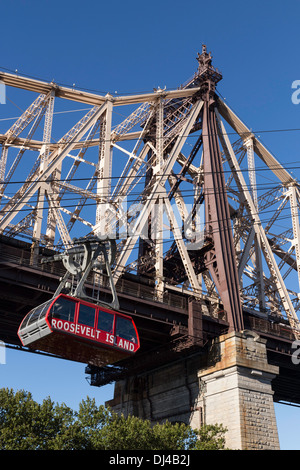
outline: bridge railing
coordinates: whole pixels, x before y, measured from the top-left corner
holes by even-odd
[[[36,263],[32,265],[30,252],[16,247],[4,245],[0,245],[0,263],[11,264],[17,266],[22,266],[61,277],[65,274],[65,269],[61,262],[41,264],[38,259]],[[157,299],[155,290],[150,286],[144,285],[137,282],[121,278],[116,286],[117,293],[131,296],[150,301],[158,301]],[[173,307],[187,311],[189,298],[166,291],[164,295],[163,303]],[[108,277],[101,275],[102,281],[100,288],[108,287]],[[87,279],[92,288],[94,283],[91,276]]]
[[[273,321],[269,319],[265,319],[251,316],[249,318],[251,329],[255,330],[258,332],[265,333],[274,336],[283,337],[292,341],[294,341],[295,337],[293,330],[288,324],[282,323],[277,321]]]

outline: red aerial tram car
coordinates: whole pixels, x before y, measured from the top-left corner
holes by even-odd
[[[140,346],[139,336],[134,322],[131,317],[90,302],[63,294],[61,294],[28,312],[17,332],[23,346],[27,346],[32,349],[46,352],[74,361],[87,363],[92,365],[101,366],[115,363],[136,353]]]

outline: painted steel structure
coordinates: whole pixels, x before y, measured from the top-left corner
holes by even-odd
[[[298,293],[300,274],[299,229],[299,184],[230,108],[215,90],[223,75],[212,64],[212,58],[204,45],[197,57],[198,68],[193,76],[176,90],[155,89],[152,93],[118,96],[109,93],[105,96],[11,74],[0,72],[0,79],[6,86],[20,89],[39,94],[11,127],[0,135],[1,150],[0,171],[0,234],[10,238],[27,237],[32,245],[30,262],[35,265],[42,247],[59,252],[72,247],[72,236],[92,235],[116,240],[116,258],[111,268],[114,285],[118,285],[125,273],[135,273],[152,283],[157,301],[163,302],[169,292],[179,292],[199,302],[203,313],[216,318],[225,317],[232,332],[244,329],[243,309],[258,317],[287,324],[295,338],[299,338],[300,331],[298,313],[300,306]],[[59,99],[90,106],[85,115],[57,138],[62,126],[56,127],[55,105]],[[95,270],[95,279],[101,284],[105,283],[103,270]],[[267,187],[262,177],[268,173],[272,176],[272,184]],[[120,121],[120,106],[127,117]],[[284,216],[284,232],[278,222]]]

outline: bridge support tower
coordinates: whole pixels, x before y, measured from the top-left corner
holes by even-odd
[[[208,366],[198,371],[199,385],[199,396],[198,407],[202,408],[206,424],[222,423],[228,430],[226,438],[227,446],[232,449],[263,450],[279,450],[279,442],[273,400],[272,381],[279,372],[279,367],[268,364],[265,341],[255,334],[249,331],[239,333],[235,332],[219,337],[214,343],[211,349]]]
[[[130,378],[116,383],[114,399],[107,403],[116,411],[127,415],[132,414],[156,423],[168,420],[172,422],[184,422],[197,429],[203,424],[221,424],[227,428],[226,437],[226,446],[231,449],[250,450],[279,450],[279,442],[273,400],[272,381],[279,372],[278,367],[268,364],[266,349],[266,342],[253,332],[245,330],[241,332],[232,332],[217,338],[213,341],[206,355],[190,357],[135,377]]]

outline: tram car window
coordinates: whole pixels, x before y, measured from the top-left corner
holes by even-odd
[[[114,332],[113,331],[114,317],[111,313],[103,311],[100,309],[99,310],[98,319],[98,323],[97,327],[99,331],[100,330],[110,333]]]
[[[52,306],[51,311],[52,316],[58,319],[70,321],[68,322],[74,322],[75,316],[75,310],[76,304],[73,300],[67,299],[63,297],[59,297]]]
[[[94,327],[95,321],[95,308],[89,306],[81,303],[79,307],[78,322],[79,323],[87,326]]]

